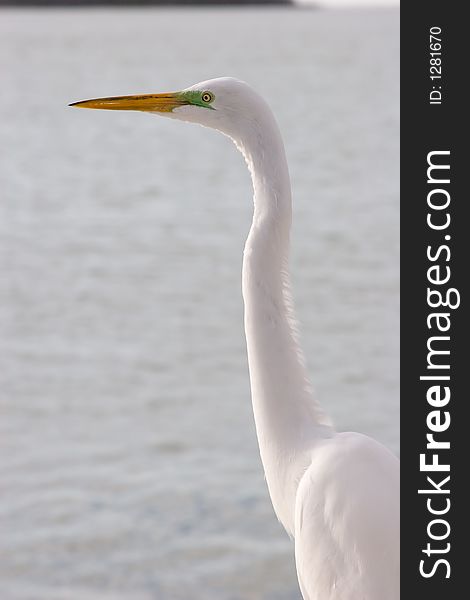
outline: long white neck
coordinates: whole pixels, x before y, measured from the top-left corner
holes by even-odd
[[[303,468],[302,454],[308,464],[308,455],[318,438],[330,437],[331,433],[327,420],[312,397],[301,350],[298,342],[289,282],[288,265],[292,209],[290,181],[283,143],[273,116],[269,113],[255,131],[242,143],[235,142],[245,157],[252,177],[254,192],[254,212],[252,225],[245,245],[243,261],[242,285],[245,308],[245,327],[253,407],[259,447],[272,502],[278,517],[289,532],[293,531],[293,516],[295,493],[301,474],[293,471]]]

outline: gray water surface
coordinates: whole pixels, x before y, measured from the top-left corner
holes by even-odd
[[[0,10],[0,410],[0,599],[5,600],[298,600],[292,544],[273,515],[258,454],[249,393],[240,286],[241,252],[251,219],[251,185],[243,160],[228,140],[213,131],[144,114],[71,110],[67,103],[88,97],[180,89],[211,76],[232,75],[249,81],[269,100],[279,120],[290,164],[294,197],[292,279],[303,343],[316,394],[340,430],[352,429],[370,434],[398,453],[398,11],[324,11],[269,9],[97,10]]]

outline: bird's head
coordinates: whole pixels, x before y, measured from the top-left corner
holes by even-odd
[[[81,108],[142,111],[158,114],[180,120],[198,123],[204,126],[216,129],[229,136],[237,142],[242,141],[243,133],[249,130],[264,114],[271,115],[270,111],[265,102],[252,88],[242,81],[228,77],[224,77],[204,81],[178,92],[158,93],[100,98],[76,102],[70,105]]]

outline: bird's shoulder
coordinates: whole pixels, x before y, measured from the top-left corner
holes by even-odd
[[[395,598],[396,573],[398,569],[399,527],[399,461],[388,449],[369,437],[354,433],[343,433],[323,442],[313,452],[311,462],[298,485],[295,508],[295,531],[296,561],[300,580],[309,589],[309,577],[316,573],[316,591],[321,590],[320,596],[306,592],[306,597],[314,599],[373,598]],[[390,589],[390,595],[378,596],[379,577]],[[366,576],[363,572],[363,565],[368,564]]]

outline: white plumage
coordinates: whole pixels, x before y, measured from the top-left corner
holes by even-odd
[[[231,138],[244,156],[252,177],[254,192],[254,211],[252,224],[244,250],[242,284],[245,309],[245,325],[253,408],[261,457],[274,510],[287,531],[295,539],[295,557],[299,582],[304,600],[397,600],[399,596],[399,463],[396,457],[376,441],[358,433],[336,433],[312,395],[297,337],[289,285],[288,262],[292,207],[290,181],[283,143],[275,120],[266,102],[245,83],[231,78],[220,78],[203,82],[175,94],[136,96],[87,101],[76,104],[84,107],[149,111],[215,128]]]

